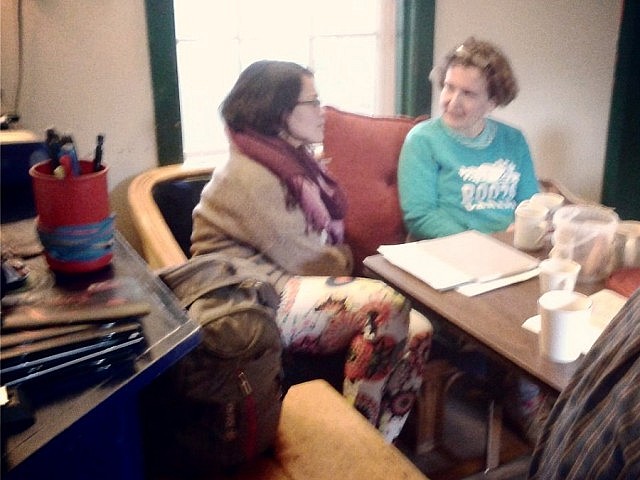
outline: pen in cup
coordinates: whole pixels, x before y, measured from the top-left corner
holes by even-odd
[[[55,174],[55,170],[60,166],[59,160],[60,152],[60,138],[53,127],[46,130],[46,145],[50,161],[51,168],[51,172]]]
[[[73,138],[70,133],[59,134],[53,126],[46,130],[46,139],[45,143],[50,161],[49,166],[51,174],[60,179],[64,179],[67,175],[78,176],[82,174],[83,170]],[[90,161],[91,165],[90,169],[85,169],[85,173],[101,171],[104,167],[102,163],[104,143],[104,134],[98,134],[96,138],[96,145],[93,159]]]
[[[104,134],[99,134],[96,140],[96,144],[95,153],[93,161],[93,171],[95,172],[100,171],[101,167],[102,158],[103,150]]]
[[[61,158],[67,156],[68,158],[71,175],[76,176],[80,175],[81,171],[80,169],[80,165],[75,146],[71,135],[68,134],[61,137]]]

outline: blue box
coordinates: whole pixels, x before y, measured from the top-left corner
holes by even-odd
[[[1,168],[0,172],[1,218],[2,223],[16,221],[35,216],[35,209],[31,179],[29,175],[29,170],[31,166],[48,158],[44,140],[39,138],[32,132],[25,130],[9,130],[0,130],[0,156]]]

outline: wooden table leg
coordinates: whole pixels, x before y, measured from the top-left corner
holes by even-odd
[[[499,466],[500,460],[501,437],[502,429],[502,405],[499,400],[493,398],[489,401],[487,425],[486,452],[486,472]]]
[[[432,360],[427,362],[423,378],[423,383],[421,393],[417,400],[416,409],[416,428],[414,448],[414,453],[419,454],[427,453],[435,448],[441,439],[444,416],[444,405],[448,388],[463,373],[445,360]]]

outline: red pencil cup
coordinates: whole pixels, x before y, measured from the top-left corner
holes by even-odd
[[[37,218],[37,228],[40,239],[44,247],[46,260],[52,270],[64,273],[81,273],[94,271],[105,267],[111,262],[113,255],[114,219],[110,212],[107,179],[108,167],[103,164],[97,172],[93,172],[93,162],[80,159],[80,175],[67,175],[63,178],[58,178],[53,174],[50,161],[46,160],[31,167],[29,171],[32,181]]]

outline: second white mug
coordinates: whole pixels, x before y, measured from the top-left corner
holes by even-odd
[[[538,250],[543,246],[547,235],[549,226],[548,217],[549,209],[542,205],[526,200],[519,204],[515,211],[514,232],[514,246],[521,250]]]
[[[539,335],[539,345],[541,353],[555,362],[566,363],[576,360],[582,352],[583,345],[580,340],[582,332],[586,329],[591,314],[593,302],[589,297],[579,292],[563,290],[553,290],[543,294],[538,300],[538,304],[541,321],[541,327]]]

